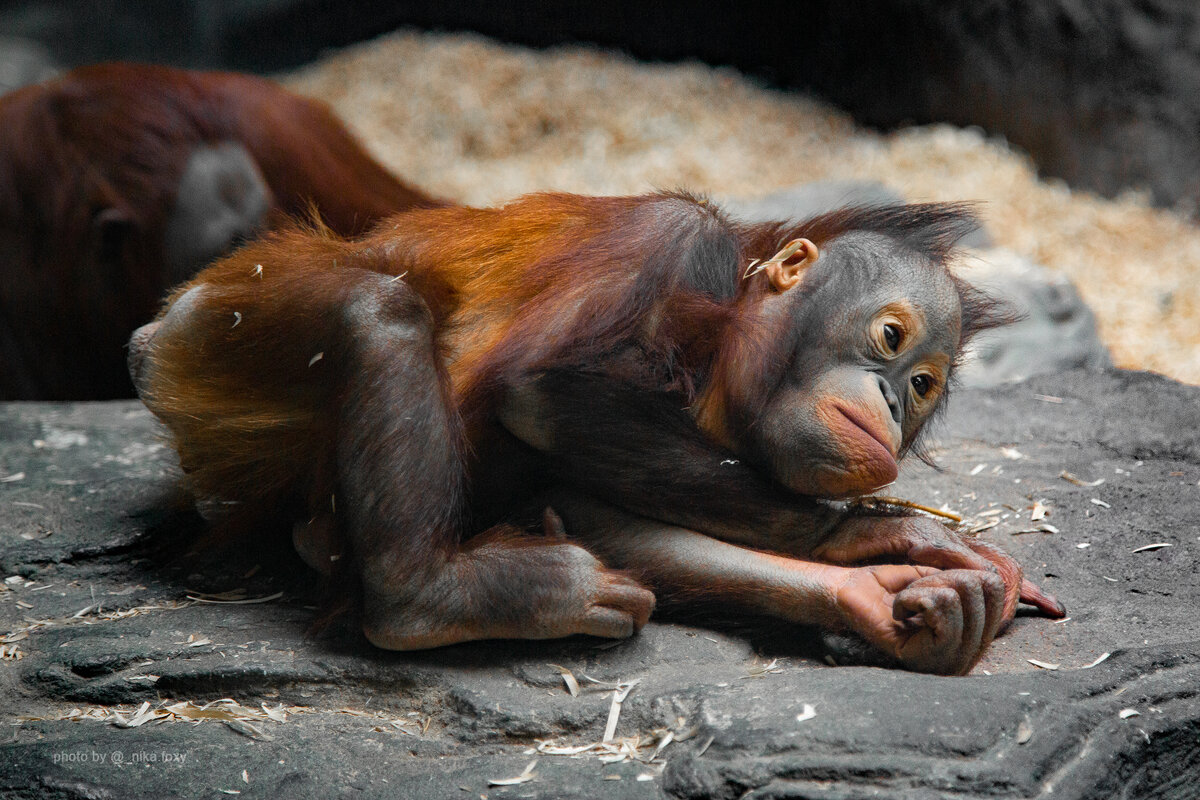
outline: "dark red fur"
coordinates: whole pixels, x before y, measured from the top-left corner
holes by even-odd
[[[401,210],[444,204],[393,177],[364,151],[323,103],[294,94],[269,81],[240,74],[191,72],[156,66],[107,64],[80,68],[54,80],[20,89],[0,98],[0,253],[4,260],[0,282],[0,398],[99,398],[129,395],[122,346],[132,329],[150,319],[168,287],[160,244],[185,162],[198,145],[226,141],[241,142],[256,161],[276,200],[276,222],[316,210],[326,225],[343,237],[361,234],[381,218]],[[135,234],[122,244],[114,266],[92,261],[94,215],[106,209],[116,209],[129,220]]]

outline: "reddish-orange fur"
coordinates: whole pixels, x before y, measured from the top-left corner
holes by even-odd
[[[823,252],[841,253],[846,273],[824,273],[818,288],[776,290],[768,273],[741,278],[751,257],[769,257],[797,233],[788,226],[738,226],[690,195],[661,194],[629,199],[537,194],[495,209],[446,208],[413,211],[393,217],[359,240],[347,241],[322,230],[288,229],[268,236],[218,263],[176,292],[158,321],[135,334],[132,368],[144,401],[170,428],[193,490],[242,516],[280,516],[300,523],[294,536],[309,563],[328,575],[334,553],[362,602],[365,634],[379,646],[403,650],[496,636],[627,635],[646,621],[653,601],[646,591],[557,535],[552,513],[546,513],[547,538],[530,536],[512,526],[534,492],[552,488],[569,532],[612,566],[633,570],[676,599],[714,598],[829,627],[851,627],[917,669],[967,670],[1008,617],[1005,595],[1023,592],[1016,563],[901,517],[858,516],[806,497],[747,435],[768,407],[779,418],[813,423],[770,441],[803,469],[820,470],[804,449],[830,443],[847,495],[879,481],[869,461],[890,458],[915,441],[929,408],[869,458],[847,438],[875,435],[849,418],[834,424],[819,410],[835,390],[777,405],[805,376],[789,364],[823,377],[857,360],[807,346],[826,318],[855,331],[854,315],[825,317],[805,292],[832,286],[825,303],[863,310],[853,274],[856,255],[886,271],[892,262],[921,266],[909,286],[885,285],[900,297],[938,296],[938,329],[908,331],[919,350],[952,359],[961,335],[988,322],[987,305],[953,283],[944,271],[942,239],[967,217],[962,208],[939,206],[869,209],[817,218],[801,229]],[[892,606],[919,617],[952,595],[972,624],[962,643],[933,643],[890,615]],[[831,557],[837,568],[806,561],[823,545],[831,553],[890,555],[922,566],[860,568]],[[890,414],[883,389],[854,413]],[[829,384],[862,394],[877,373],[855,366],[869,382]],[[879,234],[864,245],[835,241],[858,229]],[[1003,581],[991,575],[993,560],[1011,566]],[[1033,587],[1026,594],[1047,609],[1058,608]],[[878,553],[867,547],[875,530],[886,545]]]

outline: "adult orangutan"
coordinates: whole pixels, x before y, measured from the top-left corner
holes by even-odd
[[[1058,602],[1027,581],[1011,557],[928,519],[852,509],[835,501],[884,487],[946,397],[956,358],[972,335],[999,320],[993,305],[946,270],[953,243],[974,220],[964,206],[939,204],[843,209],[797,225],[733,223],[705,200],[681,194],[596,198],[544,193],[492,209],[452,208],[401,213],[353,243],[321,231],[292,230],[270,235],[213,266],[176,292],[160,318],[133,335],[129,364],[140,395],[171,432],[193,491],[244,517],[283,516],[295,523],[293,541],[304,560],[360,597],[365,635],[383,649],[413,649],[492,637],[629,636],[647,620],[655,600],[723,603],[857,634],[908,668],[943,673],[966,673],[1024,599],[1051,616],[1065,613]],[[512,524],[530,501],[547,507],[540,536]]]
[[[0,97],[0,381],[0,400],[109,398],[130,395],[123,345],[134,328],[150,320],[167,290],[268,225],[315,210],[330,228],[347,237],[363,232],[382,217],[410,208],[442,204],[398,180],[368,156],[324,104],[295,95],[268,81],[246,75],[191,72],[155,66],[108,64],[81,68],[44,83],[28,86]]]

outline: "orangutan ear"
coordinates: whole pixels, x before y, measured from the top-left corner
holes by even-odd
[[[772,287],[779,292],[784,292],[796,286],[800,281],[805,270],[816,262],[820,255],[818,247],[809,239],[799,238],[791,241],[766,263],[764,267]]]

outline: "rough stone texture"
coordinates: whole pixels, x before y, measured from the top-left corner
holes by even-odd
[[[172,505],[173,462],[148,414],[136,403],[0,405],[0,577],[11,576],[0,593],[0,631],[20,631],[36,619],[50,622],[2,645],[24,655],[0,661],[0,795],[19,798],[196,797],[233,789],[248,797],[775,798],[942,797],[1197,798],[1194,776],[1200,768],[1200,592],[1197,518],[1200,496],[1200,390],[1142,372],[1076,372],[954,397],[935,453],[944,471],[909,464],[892,494],[964,512],[974,524],[998,523],[978,535],[1014,551],[1034,578],[1066,603],[1071,619],[1064,623],[1020,615],[969,678],[938,678],[867,666],[827,667],[823,655],[847,662],[845,643],[779,624],[654,621],[639,636],[614,646],[595,640],[471,644],[428,653],[396,654],[372,650],[346,629],[308,637],[314,583],[292,558],[250,573],[263,554],[250,546],[222,556],[189,556],[176,544],[197,530],[196,517]],[[95,718],[65,720],[73,709],[107,711],[229,697],[248,707],[305,706],[282,723],[264,719],[242,733],[220,722],[152,722],[127,730]],[[616,738],[670,729],[679,735],[649,764],[529,753],[539,739],[566,745],[599,742],[609,712],[611,690],[588,689],[585,675],[600,681],[639,681],[622,706]],[[113,610],[176,604],[189,592],[244,589],[247,597],[284,596],[263,604],[194,604],[114,618]],[[579,698],[569,695],[553,664],[565,666],[585,685]],[[532,760],[533,781],[489,788],[488,779],[517,777]],[[1036,499],[1050,510],[1044,521],[1029,522]],[[1062,666],[1054,671],[1034,667],[1027,658]],[[1162,542],[1172,547],[1134,553],[1140,546]],[[1048,522],[1057,532],[1020,533]]]
[[[32,40],[0,35],[0,95],[14,89],[52,77],[60,70],[45,46]]]
[[[1016,317],[1013,323],[981,334],[972,344],[971,353],[957,376],[964,385],[984,387],[1077,368],[1099,369],[1112,366],[1111,356],[1099,337],[1095,315],[1067,277],[999,247],[973,253],[966,268],[957,270],[958,274],[996,298],[1006,303]]]

